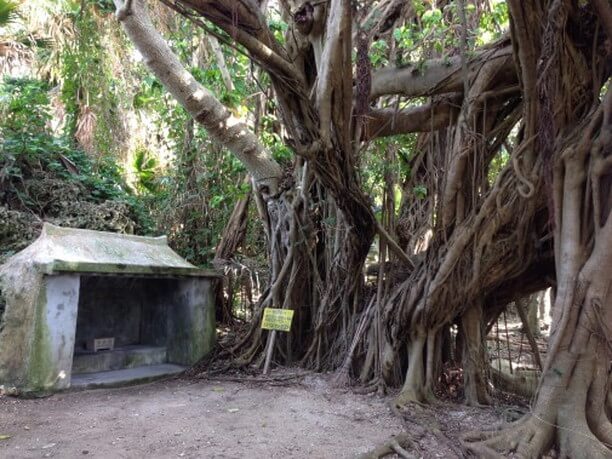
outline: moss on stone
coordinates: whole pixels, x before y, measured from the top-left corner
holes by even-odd
[[[47,300],[46,289],[42,288],[39,295],[36,306],[36,317],[28,368],[27,381],[28,390],[43,390],[49,388],[54,384],[53,377],[54,370],[52,361],[50,335],[49,331],[47,327],[46,314]]]

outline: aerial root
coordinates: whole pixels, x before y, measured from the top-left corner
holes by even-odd
[[[342,367],[338,370],[337,370],[331,382],[333,387],[340,388],[345,388],[350,386],[352,382],[350,377],[349,370]]]

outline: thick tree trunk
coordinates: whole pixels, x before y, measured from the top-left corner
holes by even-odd
[[[490,400],[487,384],[487,371],[488,365],[483,330],[485,323],[483,319],[483,310],[480,302],[475,302],[475,304],[468,308],[461,317],[460,332],[463,336],[463,350],[462,355],[465,399],[465,403],[470,406],[477,406],[489,404]]]
[[[612,456],[612,423],[606,401],[609,397],[612,379],[612,290],[612,216],[610,212],[612,196],[612,92],[608,90],[605,100],[567,138],[570,142],[556,154],[553,187],[554,192],[555,240],[557,287],[549,349],[536,400],[531,413],[521,421],[500,432],[487,432],[468,435],[465,439],[465,446],[476,455],[490,456],[496,453],[516,452],[519,457],[539,457],[554,445],[559,446],[561,457],[584,458],[603,458]],[[587,208],[593,210],[592,215],[585,218]]]
[[[248,224],[248,211],[251,200],[251,191],[244,197],[239,199],[236,203],[215,250],[215,257],[213,262],[217,268],[224,269],[225,275],[217,290],[216,313],[216,318],[218,322],[225,324],[231,324],[234,318],[233,309],[234,292],[237,288],[241,289],[243,282],[243,276],[232,268],[230,259],[235,256],[236,252],[243,243],[246,236]],[[227,297],[223,293],[227,291]]]
[[[551,343],[552,352],[548,358],[532,413],[512,427],[499,433],[489,432],[466,436],[466,447],[478,456],[489,457],[496,451],[505,454],[516,452],[519,457],[538,458],[556,443],[560,449],[561,457],[582,458],[606,458],[612,456],[612,425],[606,405],[612,382],[611,350],[612,296],[609,287],[612,283],[612,219],[608,220],[591,255],[577,277],[566,279],[558,295],[555,308],[561,312],[554,322],[556,328]]]
[[[403,387],[395,402],[398,407],[402,407],[410,402],[418,402],[425,401],[430,394],[429,394],[425,385],[425,357],[427,332],[418,330],[410,340],[408,346],[408,367]]]
[[[599,250],[610,246],[610,139],[591,152],[591,141],[575,142],[576,133],[568,132],[584,117],[607,74],[601,58],[602,40],[576,21],[568,27],[569,10],[591,19],[590,4],[558,0],[510,0],[512,46],[502,42],[468,60],[465,56],[424,66],[423,72],[410,68],[389,68],[370,77],[369,69],[355,77],[357,91],[353,94],[351,7],[349,0],[318,2],[284,0],[279,3],[291,27],[286,50],[275,38],[256,2],[214,1],[165,2],[176,9],[189,8],[212,22],[244,47],[270,75],[289,143],[298,156],[292,184],[281,186],[282,171],[245,125],[231,116],[211,94],[189,77],[151,26],[141,0],[134,0],[131,12],[121,8],[119,17],[151,69],[198,121],[242,160],[267,200],[262,213],[269,227],[271,284],[255,314],[252,328],[232,350],[241,349],[241,363],[252,363],[262,348],[262,333],[258,323],[264,306],[295,308],[297,328],[270,348],[286,362],[301,356],[305,365],[319,369],[333,368],[345,361],[345,352],[358,353],[353,334],[366,337],[362,380],[370,382],[380,372],[387,383],[396,383],[408,348],[406,377],[397,405],[429,399],[439,366],[438,331],[462,318],[467,402],[478,404],[486,401],[479,308],[465,310],[466,305],[487,304],[496,291],[540,267],[550,248],[546,219],[546,189],[541,178],[558,158],[552,188],[557,207],[553,216],[557,283],[553,342],[533,415],[508,431],[469,438],[467,447],[480,454],[514,450],[525,456],[536,456],[556,440],[567,455],[605,454],[610,432],[609,332],[610,313],[607,275],[592,268],[610,262]],[[415,218],[434,233],[416,264],[390,293],[367,331],[362,330],[357,319],[364,311],[361,270],[377,224],[357,178],[356,156],[361,138],[423,129],[426,122],[439,131],[429,136],[423,167],[415,167],[415,177],[427,177],[427,205],[413,207]],[[355,128],[353,99],[363,98],[367,110],[371,98],[394,92],[413,98],[443,93],[446,97],[424,106],[437,112],[428,119],[423,107],[396,112],[376,110],[364,133]],[[512,158],[490,184],[489,165],[504,143]],[[609,109],[597,114],[592,137],[608,135]],[[605,2],[594,2],[606,31],[609,23]],[[597,437],[589,451],[578,435]],[[447,101],[461,102],[459,116]],[[510,136],[523,113],[517,136]]]
[[[231,258],[236,252],[245,239],[248,223],[248,211],[251,200],[251,191],[244,197],[239,199],[234,206],[232,213],[225,227],[215,250],[215,261],[222,262]]]

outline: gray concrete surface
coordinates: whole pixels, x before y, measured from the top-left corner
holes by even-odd
[[[167,364],[150,365],[133,368],[92,373],[72,375],[71,389],[85,389],[122,386],[121,385],[142,383],[151,381],[180,373],[186,369],[186,367],[165,363]]]

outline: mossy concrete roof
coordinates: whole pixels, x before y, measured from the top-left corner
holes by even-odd
[[[56,274],[64,272],[116,275],[146,275],[154,277],[177,276],[219,277],[215,271],[199,269],[181,257],[168,246],[166,237],[147,237],[89,230],[60,227],[45,223],[41,234],[37,240],[16,256],[25,261],[38,265],[45,274]]]

